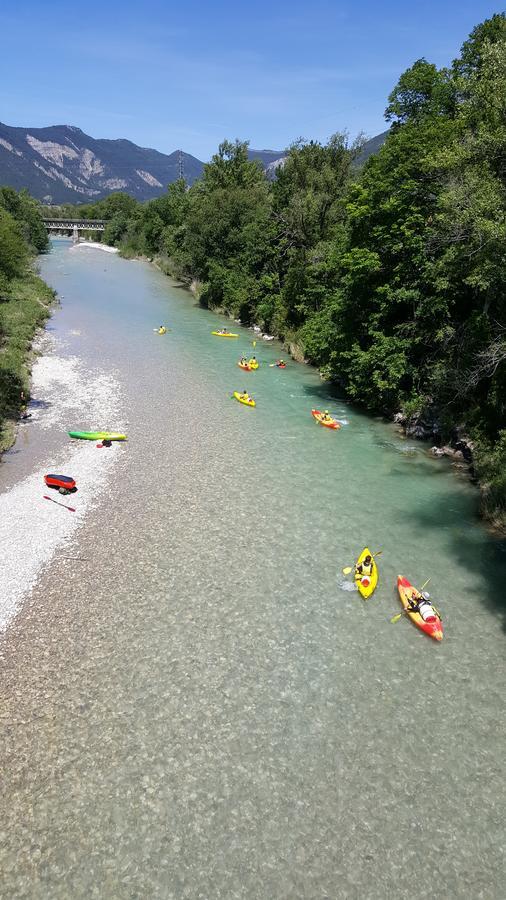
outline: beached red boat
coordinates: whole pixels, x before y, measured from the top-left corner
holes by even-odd
[[[72,477],[58,474],[48,474],[43,477],[45,482],[48,487],[59,490],[60,493],[65,494],[76,492],[77,490],[76,482]]]

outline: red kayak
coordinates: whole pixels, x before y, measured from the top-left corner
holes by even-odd
[[[45,482],[48,487],[59,490],[60,493],[65,494],[76,492],[77,488],[75,480],[69,476],[53,474],[48,474],[43,477]]]
[[[441,619],[435,609],[428,606],[427,612],[423,616],[418,612],[411,612],[409,609],[409,601],[412,599],[416,601],[421,597],[419,593],[407,579],[399,574],[397,583],[400,599],[404,609],[416,626],[429,636],[438,641],[443,640],[443,628]]]

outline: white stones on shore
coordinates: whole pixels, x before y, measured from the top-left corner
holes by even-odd
[[[78,248],[85,248],[98,249],[106,252],[115,254],[119,253],[118,248],[103,244],[99,242],[86,241],[82,241],[75,244],[73,244],[71,248],[68,248],[72,251]]]
[[[49,354],[38,358],[33,367],[31,421],[29,427],[35,440],[37,430],[51,428],[61,431],[61,442],[43,465],[0,496],[0,632],[4,631],[20,609],[24,599],[35,585],[38,575],[50,562],[57,550],[67,545],[74,536],[89,509],[95,506],[108,483],[112,469],[121,458],[124,448],[114,445],[111,449],[98,450],[93,442],[73,442],[64,434],[70,427],[122,429],[120,387],[113,375],[101,371],[89,372],[78,358],[57,355],[58,344],[45,340],[45,345],[50,347]],[[77,480],[78,493],[64,497],[46,487],[42,477],[49,472],[58,472],[73,476]],[[44,499],[45,494],[75,509],[75,513],[69,512]]]

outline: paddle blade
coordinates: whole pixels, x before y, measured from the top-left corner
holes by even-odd
[[[390,623],[393,624],[399,621],[401,618],[403,614],[404,613],[401,613],[394,616],[394,617],[390,619]]]
[[[353,566],[348,566],[344,568],[343,567],[342,572],[345,575],[351,574]]]

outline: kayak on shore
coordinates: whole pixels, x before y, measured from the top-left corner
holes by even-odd
[[[53,474],[48,474],[43,477],[45,482],[48,487],[58,490],[62,494],[76,493],[77,489],[76,482],[72,477],[63,475]]]
[[[96,441],[105,441],[109,442],[114,441],[127,441],[127,436],[121,433],[107,432],[104,431],[100,432],[70,431],[67,434],[74,439]]]

